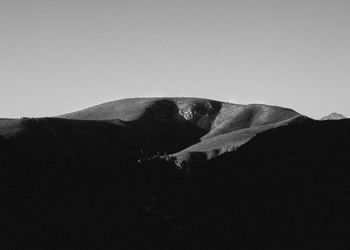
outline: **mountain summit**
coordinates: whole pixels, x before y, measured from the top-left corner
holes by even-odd
[[[346,117],[341,114],[334,112],[320,119],[321,120],[337,120],[346,119]]]

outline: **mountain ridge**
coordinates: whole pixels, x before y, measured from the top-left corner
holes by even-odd
[[[64,249],[78,248],[165,249],[330,249],[349,245],[349,239],[350,161],[350,119],[338,121],[320,121],[311,119],[292,110],[268,105],[233,105],[200,99],[180,99],[176,100],[158,98],[150,100],[140,99],[100,105],[69,117],[10,119],[0,119],[0,185],[2,204],[0,211],[1,247],[6,248],[49,248],[53,246]]]
[[[16,119],[0,120],[0,134],[6,138],[16,134],[30,133],[39,129],[48,130],[58,135],[57,139],[65,141],[69,136],[64,133],[72,133],[68,128],[76,126],[81,126],[83,131],[91,127],[108,126],[117,131],[124,131],[122,137],[127,138],[120,142],[122,146],[126,143],[135,151],[147,152],[147,154],[166,153],[176,158],[180,165],[184,161],[191,161],[200,159],[207,160],[236,149],[247,142],[258,134],[267,130],[297,122],[307,122],[311,119],[298,113],[292,109],[262,104],[235,104],[202,98],[186,97],[167,97],[161,98],[156,97],[152,98],[128,98],[104,103],[78,111],[51,118]],[[86,138],[99,136],[105,138],[97,129],[92,129],[94,134],[85,133]],[[36,128],[32,126],[29,127],[25,124],[43,124]],[[85,143],[89,141],[82,138],[78,140]],[[94,146],[85,145],[84,148],[93,148]],[[68,127],[62,132],[61,126]],[[61,132],[54,131],[58,128]],[[46,127],[50,124],[50,130]],[[58,126],[54,124],[63,124]]]
[[[190,160],[192,154],[200,152],[204,153],[206,160],[237,148],[259,133],[272,128],[289,124],[297,118],[301,118],[306,121],[308,117],[302,115],[291,109],[263,104],[250,104],[244,105],[199,98],[187,97],[183,98],[179,97],[166,97],[164,98],[130,98],[113,101],[97,105],[89,108],[59,116],[61,118],[83,120],[107,120],[112,121],[116,119],[132,124],[143,124],[146,130],[150,127],[164,126],[180,124],[187,122],[191,123],[204,133],[198,140],[198,142],[183,149],[178,152],[169,152],[181,162]],[[221,145],[215,144],[216,139],[222,140],[224,138],[225,143]],[[208,145],[208,150],[202,150]],[[149,134],[155,131],[148,131]]]

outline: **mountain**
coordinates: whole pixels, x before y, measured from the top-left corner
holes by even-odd
[[[341,114],[333,112],[333,113],[330,114],[320,119],[321,120],[337,120],[346,119],[346,117]]]
[[[241,105],[198,98],[131,98],[105,103],[79,111],[55,117],[48,118],[0,119],[0,135],[11,147],[15,158],[30,162],[39,161],[43,162],[100,161],[112,162],[121,157],[131,156],[141,158],[146,158],[156,155],[167,155],[178,164],[202,162],[234,150],[246,143],[258,134],[271,129],[296,123],[310,122],[310,119],[290,109],[260,104]]]
[[[186,124],[193,127],[191,134],[197,134],[192,138],[192,142],[179,150],[172,150],[168,147],[164,147],[180,162],[195,159],[209,159],[226,152],[231,151],[245,143],[257,134],[266,130],[291,123],[310,120],[310,119],[290,109],[260,104],[241,105],[197,98],[135,98],[120,100],[106,103],[80,111],[60,116],[60,118],[83,120],[105,120],[112,121],[116,119],[125,121],[140,129],[144,133],[150,135],[153,144],[161,138],[167,138],[165,143],[170,141],[173,143],[178,139],[183,140],[191,135],[183,135],[176,133],[175,138],[170,138],[174,133],[174,129],[169,130],[165,130],[164,127],[174,126],[178,128]],[[161,144],[159,148],[165,149]]]
[[[0,191],[2,204],[0,208],[0,245],[2,249],[27,248],[94,249],[98,248],[145,249],[344,249],[349,245],[350,191],[350,154],[350,123],[348,119],[323,121],[313,120],[287,108],[258,104],[242,105],[197,98],[133,98],[106,103],[83,110],[57,117],[45,118],[0,119]]]

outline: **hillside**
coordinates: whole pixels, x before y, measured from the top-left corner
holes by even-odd
[[[185,162],[193,162],[206,160],[236,149],[261,132],[281,126],[285,126],[297,122],[307,122],[312,120],[290,109],[280,107],[258,104],[242,105],[197,98],[135,98],[114,101],[102,104],[86,109],[54,118],[17,119],[0,119],[0,135],[10,140],[12,144],[30,148],[35,151],[42,140],[50,146],[37,149],[45,159],[44,152],[49,151],[56,154],[76,155],[78,151],[83,155],[99,156],[104,153],[103,148],[115,154],[122,155],[126,153],[150,155],[166,153],[177,160],[178,164]]]
[[[350,171],[350,159],[348,151],[350,147],[350,124],[349,120],[304,123],[281,127],[267,131],[258,135],[235,152],[225,154],[197,167],[192,169],[192,175],[199,187],[191,195],[201,197],[193,204],[189,204],[196,212],[197,219],[206,218],[205,222],[197,224],[193,231],[201,230],[198,234],[206,235],[208,240],[204,240],[203,244],[212,250],[219,241],[239,248],[254,249],[261,247],[265,249],[318,249],[345,248],[350,242],[348,235],[350,229],[349,225]],[[214,231],[211,227],[213,224],[218,225]]]
[[[349,120],[333,121],[314,121],[287,115],[278,118],[283,125],[273,123],[264,131],[266,124],[254,108],[253,117],[249,123],[241,121],[237,129],[211,137],[203,138],[210,132],[190,121],[179,123],[201,133],[181,145],[175,140],[166,144],[158,140],[151,151],[167,145],[183,149],[194,145],[195,141],[213,140],[214,148],[221,148],[232,135],[233,140],[243,140],[243,144],[235,150],[214,157],[210,160],[186,164],[179,168],[172,163],[157,157],[139,162],[145,152],[139,152],[140,148],[146,148],[148,138],[162,138],[149,135],[139,138],[145,130],[144,124],[154,124],[152,119],[138,118],[142,123],[117,120],[79,120],[51,118],[12,120],[2,119],[0,134],[0,186],[2,202],[0,209],[1,232],[0,243],[3,249],[22,248],[46,249],[51,247],[63,249],[92,248],[153,249],[345,249],[349,244],[349,196],[350,178],[349,171],[350,125]],[[254,137],[250,134],[254,124],[260,124],[255,129],[261,129]],[[160,124],[175,126],[166,118]],[[166,129],[159,134],[170,136],[170,132]],[[189,130],[181,126],[178,133]],[[267,115],[271,121],[274,116]],[[260,117],[259,123],[254,117]],[[205,151],[209,145],[203,145]],[[175,139],[179,133],[170,138]]]
[[[306,121],[310,119],[290,109],[279,107],[260,104],[242,105],[197,98],[135,98],[131,99],[126,99],[110,102],[72,113],[60,116],[62,118],[84,120],[107,120],[112,121],[115,119],[122,120],[146,134],[150,136],[149,140],[155,143],[154,138],[160,137],[165,138],[167,142],[171,141],[170,137],[174,134],[174,130],[186,124],[194,128],[185,135],[177,134],[174,140],[182,140],[187,137],[192,137],[192,144],[184,147],[180,150],[165,150],[169,153],[172,153],[172,156],[177,158],[179,162],[191,160],[191,156],[201,154],[203,159],[209,159],[222,153],[233,150],[249,140],[257,134],[266,130],[298,121]],[[166,131],[165,127],[174,127]],[[160,145],[160,148],[165,148]]]

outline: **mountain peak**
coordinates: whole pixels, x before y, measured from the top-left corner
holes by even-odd
[[[341,114],[334,112],[320,119],[321,120],[337,120],[346,119],[346,117]]]

